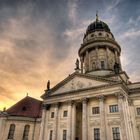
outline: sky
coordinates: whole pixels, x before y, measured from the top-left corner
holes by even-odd
[[[140,0],[0,0],[0,82],[1,80],[0,89],[0,111],[5,107],[7,108],[26,96],[27,95],[40,99],[41,96],[46,88],[47,82],[49,79],[51,82],[51,88],[70,74],[74,72],[76,58],[78,58],[78,50],[82,44],[83,36],[88,25],[95,20],[96,11],[99,10],[99,19],[107,23],[115,37],[115,38],[122,48],[121,59],[123,69],[127,72],[132,82],[136,82],[140,81],[140,38]]]

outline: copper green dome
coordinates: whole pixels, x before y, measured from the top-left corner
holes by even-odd
[[[89,25],[86,31],[86,34],[96,31],[100,30],[108,32],[110,32],[110,30],[107,24],[100,20],[95,19],[97,20],[95,21]]]

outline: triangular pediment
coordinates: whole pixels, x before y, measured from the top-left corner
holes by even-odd
[[[75,73],[69,76],[65,79],[59,83],[54,87],[51,89],[49,95],[53,95],[62,94],[68,92],[76,91],[79,90],[86,89],[94,87],[97,87],[110,84],[113,81],[111,81],[107,79],[91,75],[83,74]]]

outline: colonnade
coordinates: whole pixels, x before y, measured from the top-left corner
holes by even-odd
[[[67,127],[67,140],[75,140],[76,136],[76,101],[72,101],[68,102],[68,110]],[[107,140],[108,138],[107,139],[106,124],[106,118],[105,109],[104,96],[98,96],[100,112],[100,139],[103,140]],[[127,126],[125,119],[124,102],[124,96],[121,94],[117,94],[118,103],[120,118],[121,133],[123,137],[123,140],[127,140],[129,139],[127,136]],[[88,140],[88,131],[89,127],[88,122],[88,114],[89,116],[88,109],[88,100],[89,99],[85,98],[81,100],[82,106],[82,131],[81,129],[82,135],[82,140]],[[59,139],[58,136],[59,136],[58,131],[58,120],[59,120],[58,116],[59,112],[59,108],[60,104],[58,103],[56,104],[55,105],[55,116],[54,121],[53,136],[53,140],[57,140]],[[45,123],[46,119],[46,110],[47,109],[43,108],[42,119],[41,127],[40,138],[39,140],[47,140],[44,136]],[[50,132],[46,133],[49,134],[49,133]],[[47,116],[49,116],[48,114]]]

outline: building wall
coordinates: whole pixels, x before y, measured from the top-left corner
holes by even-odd
[[[140,125],[140,119],[136,119],[135,118],[135,114],[132,114],[131,108],[136,107],[126,104],[128,103],[127,100],[123,99],[123,107],[124,125],[122,128],[122,123],[121,112],[110,113],[109,110],[109,106],[112,105],[117,105],[119,104],[118,99],[116,96],[112,95],[113,96],[109,96],[105,97],[104,102],[104,119],[105,117],[104,125],[101,125],[101,118],[103,117],[100,112],[100,114],[93,115],[92,112],[92,107],[95,107],[100,106],[100,102],[99,99],[95,98],[92,98],[88,100],[87,105],[87,122],[88,120],[87,134],[88,140],[93,140],[94,138],[94,134],[93,132],[94,128],[99,128],[103,127],[105,131],[106,140],[113,140],[112,132],[112,128],[115,127],[119,127],[121,138],[121,140],[124,140],[124,132],[122,132],[125,128],[126,140],[134,140],[134,136],[135,138],[135,140],[140,140],[138,130],[140,129],[135,130],[136,127],[139,122]],[[79,122],[75,122],[75,124],[69,125],[70,116],[69,111],[69,103],[65,103],[64,105],[63,103],[59,106],[58,110],[58,114],[57,129],[57,139],[59,139],[61,140],[63,135],[63,130],[67,130],[67,133],[69,133],[69,127],[73,128],[73,125],[76,127],[76,123],[78,123]],[[48,112],[48,117],[45,125],[45,134],[48,134],[47,139],[46,138],[42,140],[49,140],[49,136],[50,130],[56,131],[55,126],[56,128],[55,122],[56,124],[56,118],[51,118],[51,112],[55,112],[55,105],[52,105],[49,110],[45,111]],[[63,113],[66,109],[68,111],[68,115],[67,117],[63,117]],[[132,123],[133,125],[134,126],[130,125],[128,125]],[[140,106],[139,100],[138,102],[139,106]],[[82,130],[78,132],[81,132],[82,134]],[[133,116],[133,120],[132,118],[131,116]],[[66,140],[70,140],[69,138]],[[135,103],[134,103],[135,105],[137,104]],[[136,109],[135,112],[136,114]],[[130,115],[129,113],[130,111]],[[131,117],[131,121],[130,119]]]
[[[29,125],[30,126],[29,135],[29,140],[37,140],[39,139],[40,127],[40,122],[38,121],[35,122],[34,119],[19,117],[21,118],[17,117],[8,117],[7,119],[6,117],[5,124],[3,127],[3,133],[2,131],[3,136],[2,136],[1,140],[6,140],[8,139],[9,129],[11,124],[15,124],[16,128],[15,126],[14,140],[22,140],[23,136],[24,130],[25,125]]]

